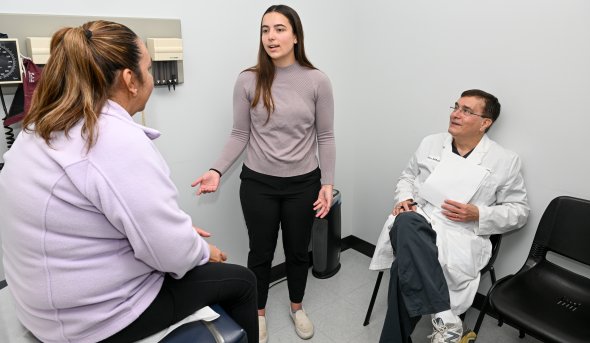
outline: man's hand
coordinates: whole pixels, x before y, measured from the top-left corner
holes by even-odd
[[[408,199],[398,203],[393,207],[392,214],[395,216],[403,212],[412,211],[416,211],[416,206],[413,200],[414,199]]]
[[[196,195],[200,195],[204,193],[208,193],[215,192],[219,185],[220,179],[220,175],[216,172],[212,170],[209,170],[191,184],[191,187],[196,187],[194,186],[201,185],[197,190]]]
[[[445,200],[441,207],[443,208],[442,214],[446,216],[449,220],[457,222],[462,222],[479,221],[479,211],[478,207],[472,204],[464,204],[451,200]]]
[[[227,255],[215,246],[211,244],[209,244],[210,251],[210,255],[209,262],[225,262],[227,259]]]

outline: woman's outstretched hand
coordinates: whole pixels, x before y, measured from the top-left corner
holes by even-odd
[[[191,187],[199,186],[196,193],[198,195],[205,193],[211,193],[216,191],[219,185],[220,179],[220,175],[216,172],[212,170],[209,170],[191,184]]]

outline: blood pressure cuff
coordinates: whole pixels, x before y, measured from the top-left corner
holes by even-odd
[[[4,121],[4,125],[7,126],[20,122],[24,117],[28,113],[35,88],[41,76],[42,68],[36,65],[31,59],[23,58],[24,75],[23,79],[23,83],[19,85],[17,89],[8,114]]]

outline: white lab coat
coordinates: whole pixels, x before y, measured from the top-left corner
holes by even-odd
[[[518,155],[502,147],[485,135],[466,159],[487,169],[488,174],[477,191],[469,202],[479,208],[479,221],[463,223],[452,222],[442,215],[440,208],[434,206],[418,195],[421,186],[445,156],[452,153],[452,136],[446,133],[427,136],[423,140],[399,179],[396,189],[394,204],[407,199],[414,199],[418,204],[418,212],[428,220],[437,234],[438,257],[447,282],[450,294],[451,310],[457,315],[463,313],[471,306],[479,285],[480,271],[487,263],[491,256],[491,243],[488,235],[501,234],[524,226],[528,217],[529,210],[525,186],[520,170],[521,164]],[[369,268],[373,270],[389,269],[394,258],[389,236],[389,230],[395,218],[390,214],[382,230]]]

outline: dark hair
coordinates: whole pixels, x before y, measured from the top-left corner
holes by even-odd
[[[484,116],[490,118],[494,122],[498,118],[500,114],[501,106],[497,98],[493,95],[484,91],[477,89],[470,89],[472,90],[467,90],[462,93],[460,97],[476,97],[484,100],[485,105],[484,108]]]
[[[492,120],[492,125],[486,129],[486,133],[489,129],[498,118],[500,114],[501,109],[501,105],[498,100],[494,95],[478,89],[470,89],[472,90],[467,90],[462,93],[460,97],[476,97],[484,100],[485,105],[484,107],[483,116]]]
[[[267,109],[269,115],[266,122],[270,119],[270,115],[274,110],[274,103],[271,92],[271,88],[275,75],[275,67],[270,57],[266,52],[261,38],[260,40],[257,65],[246,70],[255,72],[257,76],[255,93],[252,102],[251,106],[254,107],[259,103],[261,96],[265,108]],[[285,5],[272,5],[264,12],[263,16],[269,13],[274,12],[280,13],[288,19],[294,34],[297,38],[297,43],[295,43],[294,50],[295,59],[303,66],[314,69],[315,68],[306,56],[304,45],[304,35],[301,21],[296,11],[290,7]],[[260,34],[262,37],[262,30]]]
[[[84,120],[82,134],[86,137],[88,150],[92,147],[96,138],[98,117],[102,108],[107,100],[118,71],[127,68],[133,71],[142,83],[143,81],[139,66],[141,52],[138,43],[138,36],[126,26],[113,22],[100,20],[86,23],[79,27],[62,28],[53,35],[50,46],[50,57],[45,67],[33,97],[30,110],[24,119],[23,128],[37,133],[49,146],[52,132],[64,131],[67,136],[69,130],[81,120]]]

